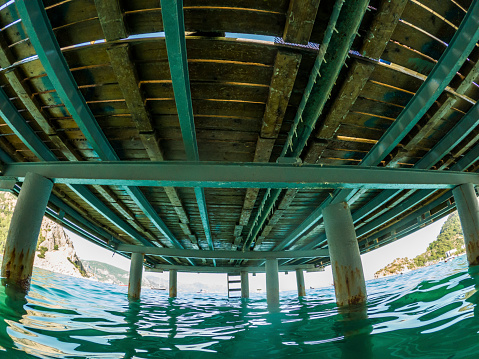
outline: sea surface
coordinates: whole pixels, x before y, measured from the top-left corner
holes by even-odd
[[[84,280],[35,269],[31,290],[26,297],[7,295],[4,287],[0,285],[0,358],[278,358],[479,358],[479,275],[468,269],[464,255],[447,263],[441,263],[404,274],[367,282],[368,301],[366,306],[340,310],[336,307],[333,287],[308,290],[306,297],[298,299],[295,292],[281,292],[281,308],[268,308],[264,294],[254,294],[250,300],[231,299],[219,294],[188,294],[180,292],[177,299],[168,299],[166,291],[144,290],[140,301],[128,302],[125,287]]]

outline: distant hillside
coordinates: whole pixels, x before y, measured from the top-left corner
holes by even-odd
[[[447,219],[443,225],[437,239],[430,244],[425,252],[417,256],[413,259],[403,258],[397,258],[391,263],[374,274],[374,278],[378,278],[399,273],[409,270],[417,269],[429,265],[445,258],[448,251],[454,251],[455,255],[460,254],[465,252],[463,235],[459,217],[457,212],[453,212]]]
[[[105,263],[97,261],[87,260],[82,260],[83,265],[92,278],[97,280],[100,282],[110,283],[120,285],[128,285],[129,276],[129,272],[112,265]],[[159,288],[163,288],[167,289],[168,285],[167,281],[144,274],[142,280],[142,287]]]
[[[119,268],[99,261],[83,260],[82,261],[87,271],[92,277],[98,281],[120,285],[128,285],[129,272]],[[198,282],[194,283],[182,283],[179,279],[178,288],[178,292],[184,292],[195,293],[199,292],[214,293],[227,293],[226,284],[226,276],[224,276],[224,281],[221,281],[213,283]],[[156,275],[151,273],[143,273],[142,286],[158,289],[167,289],[169,284],[167,279],[160,278]]]

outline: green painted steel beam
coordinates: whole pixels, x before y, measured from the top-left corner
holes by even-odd
[[[155,226],[163,235],[164,237],[169,239],[176,248],[184,249],[183,245],[177,240],[173,234],[158,215],[156,211],[148,201],[139,200],[144,196],[138,187],[134,186],[124,186],[127,192],[137,205],[143,213],[145,213]]]
[[[186,46],[184,18],[183,15],[183,0],[161,0],[161,9],[169,64],[172,82],[178,116],[186,153],[186,157],[188,161],[199,161],[199,156],[192,105]],[[195,188],[194,190],[197,201],[199,211],[209,249],[213,251],[214,247],[211,233],[205,194],[203,188]]]
[[[321,113],[333,87],[340,70],[345,61],[358,27],[366,8],[357,5],[355,1],[347,4],[348,10],[352,6],[359,10],[359,14],[355,11],[351,14],[351,18],[355,20],[353,25],[348,27],[346,16],[341,12],[345,2],[342,0],[336,0],[320,47],[312,69],[292,126],[285,144],[281,152],[281,156],[298,157],[301,153]],[[339,34],[338,26],[343,31],[348,35]],[[367,5],[368,1],[361,1]],[[335,56],[339,58],[332,61]]]
[[[429,221],[438,219],[450,213],[455,208],[455,204],[449,200],[452,196],[452,191],[448,191],[427,205],[422,207],[390,226],[378,232],[376,232],[370,236],[366,236],[359,240],[361,253],[365,252],[364,244],[378,238],[388,235],[391,236],[387,239],[376,245],[372,247],[380,247],[414,232],[424,227]],[[326,241],[325,233],[322,233],[319,237],[301,249],[302,250],[310,250],[320,245]],[[290,260],[282,261],[281,265],[301,265],[307,262],[309,260]],[[444,207],[436,212],[432,215],[424,219],[423,216],[444,203],[447,203]],[[359,229],[358,237],[363,234]],[[327,262],[324,263],[326,266]]]
[[[179,272],[196,273],[235,273],[239,274],[243,271],[250,273],[265,273],[265,267],[255,267],[251,266],[235,267],[226,266],[222,267],[199,267],[183,266],[175,265],[171,266],[163,265],[158,265],[153,268],[146,269],[146,272],[162,272],[171,270],[175,270]],[[288,266],[279,266],[278,271],[281,272],[293,272],[297,269],[301,269],[310,272],[320,272],[324,271],[324,267],[317,267],[312,264],[304,264],[306,265]]]
[[[245,241],[242,246],[241,250],[245,250],[250,249],[253,242],[257,237],[263,226],[266,220],[269,216],[271,212],[274,208],[274,206],[279,197],[281,193],[281,188],[277,189],[268,189],[267,193],[259,207],[257,215],[251,227],[247,237]]]
[[[57,161],[56,157],[53,153],[44,143],[27,123],[23,117],[18,112],[6,95],[2,88],[0,91],[0,114],[5,121],[14,132],[37,157],[46,162],[37,164],[47,165]],[[107,207],[85,187],[80,185],[71,185],[72,189],[80,191],[86,196],[88,196],[91,205],[100,208]],[[119,218],[115,216],[114,223],[120,227],[127,228],[129,233],[131,231],[135,238],[145,245],[146,240]],[[11,157],[9,161],[13,161]]]
[[[349,52],[369,3],[369,0],[338,0],[335,4],[326,30],[324,39],[320,47],[316,62],[309,79],[308,84],[305,90],[287,141],[280,156],[295,157],[300,156],[331,94],[333,88],[349,54]]]
[[[120,252],[139,253],[154,255],[183,258],[223,259],[252,260],[260,260],[286,258],[308,258],[325,257],[329,256],[329,251],[326,249],[319,249],[304,251],[244,251],[246,252],[238,251],[208,250],[194,250],[170,248],[165,248],[141,246],[135,245],[119,244],[115,249]]]
[[[456,208],[455,204],[446,199],[446,203],[444,207],[430,216],[423,218],[422,214],[427,214],[433,207],[429,208],[429,206],[421,209],[413,213],[402,220],[382,231],[376,232],[372,236],[365,239],[361,239],[359,242],[361,253],[365,249],[364,245],[374,239],[389,235],[390,237],[378,243],[379,247],[404,237],[445,216],[451,213]],[[442,196],[438,201],[433,201],[436,205],[440,201],[444,199]],[[414,223],[410,226],[401,230],[401,229],[410,223]],[[449,196],[453,194],[448,191]]]
[[[187,57],[184,20],[183,15],[183,0],[161,0],[161,9],[169,64],[177,111],[179,119],[186,155],[188,161],[199,161],[199,155],[197,143],[191,96]]]
[[[118,162],[56,162],[16,163],[6,164],[1,171],[2,179],[15,179],[22,182],[27,172],[33,172],[52,179],[56,183],[79,185],[121,185],[162,187],[166,186],[200,188],[293,188],[312,189],[316,188],[327,189],[333,188],[404,189],[438,189],[451,188],[463,183],[479,184],[479,177],[478,173],[451,171],[423,170],[374,167],[307,165],[299,166],[268,163],[229,163],[207,162]]]

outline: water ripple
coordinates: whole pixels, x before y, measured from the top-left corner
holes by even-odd
[[[180,293],[180,298],[168,299],[166,293],[144,289],[140,302],[128,302],[126,295],[126,288],[83,280],[36,270],[29,296],[15,298],[6,294],[4,287],[0,290],[0,358],[212,358],[255,358],[269,356],[276,358],[292,357],[299,358],[476,358],[479,347],[479,316],[478,303],[479,275],[476,270],[469,270],[463,257],[448,263],[442,263],[405,274],[368,282],[368,302],[366,306],[345,310],[336,307],[333,287],[310,290],[306,297],[298,299],[295,292],[282,293],[280,312],[268,312],[264,294],[254,294],[249,301],[229,300],[223,295],[208,294],[202,295]]]

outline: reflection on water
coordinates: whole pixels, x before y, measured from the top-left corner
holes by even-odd
[[[35,272],[31,290],[27,296],[6,292],[4,286],[0,288],[0,358],[196,358],[254,358],[268,356],[275,358],[293,357],[298,358],[463,358],[476,358],[479,347],[479,314],[477,306],[479,298],[479,268],[468,270],[464,257],[403,275],[368,282],[369,299],[366,305],[346,309],[338,309],[335,304],[333,287],[311,290],[306,297],[297,298],[295,292],[283,293],[278,311],[267,307],[265,295],[254,294],[250,300],[227,300],[226,295],[208,294],[180,294],[179,298],[171,299],[163,292],[144,290],[140,301],[127,301],[126,288],[59,275],[39,270]]]

